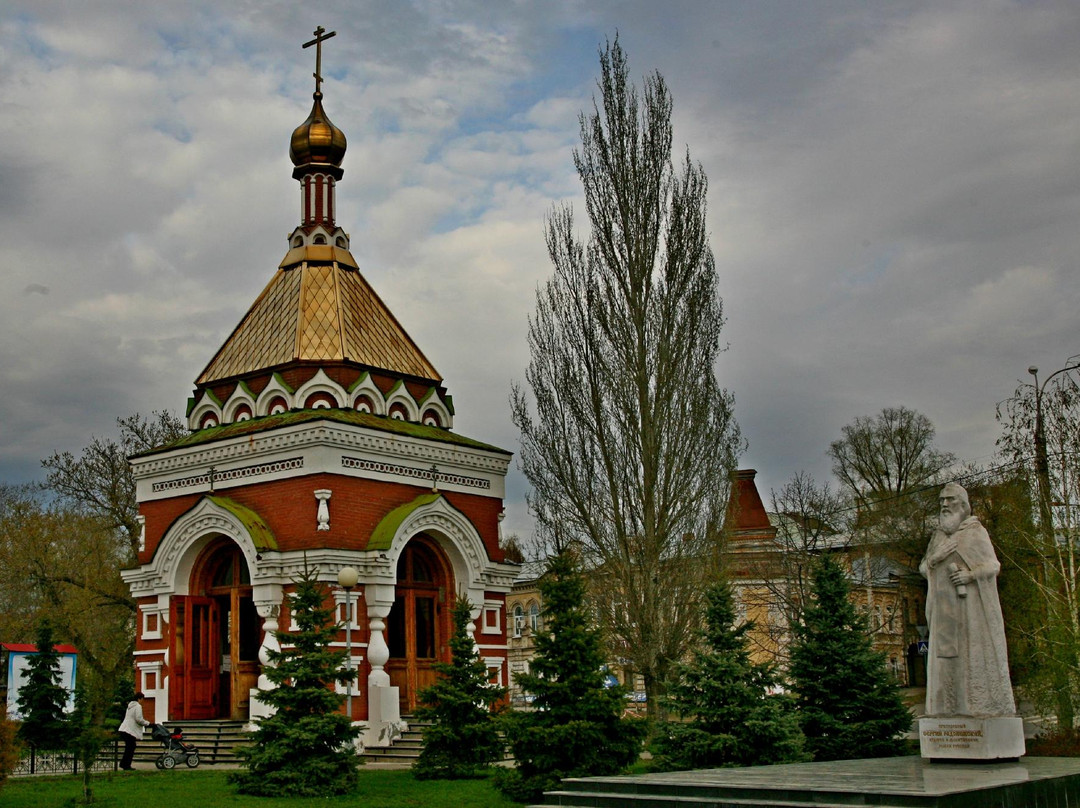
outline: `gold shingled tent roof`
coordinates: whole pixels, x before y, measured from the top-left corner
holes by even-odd
[[[347,361],[392,373],[441,382],[441,376],[404,330],[393,315],[357,270],[334,263],[303,263],[277,272],[228,339],[196,381],[198,385],[234,378],[299,361]]]

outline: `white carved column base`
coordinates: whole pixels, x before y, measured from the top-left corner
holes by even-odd
[[[248,730],[254,729],[256,720],[268,717],[274,713],[274,708],[259,699],[259,690],[272,690],[275,686],[266,675],[266,669],[274,666],[269,653],[280,651],[280,644],[277,636],[281,594],[280,587],[272,587],[278,590],[276,600],[257,600],[255,605],[258,613],[263,620],[264,639],[258,653],[260,672],[257,688],[250,689],[249,714]]]
[[[399,701],[399,688],[391,686],[389,674],[384,670],[390,654],[384,635],[386,621],[394,602],[394,586],[382,584],[369,584],[365,588],[369,628],[369,638],[367,655],[371,670],[368,676],[368,719],[363,741],[364,747],[387,747],[406,728],[401,719]]]

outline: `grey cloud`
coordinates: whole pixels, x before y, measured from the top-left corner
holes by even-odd
[[[676,98],[676,143],[686,144],[711,178],[710,223],[728,321],[718,373],[731,390],[764,492],[802,468],[827,476],[826,448],[850,419],[901,403],[925,412],[938,424],[942,447],[969,459],[986,459],[994,449],[993,403],[1009,394],[1029,363],[1052,368],[1080,350],[1077,324],[1080,186],[1075,133],[1080,130],[1080,9],[1073,2],[716,2],[639,0],[512,4],[333,0],[320,6],[320,20],[285,2],[142,7],[115,0],[91,4],[14,0],[15,23],[0,30],[0,268],[15,294],[0,297],[0,366],[5,368],[0,473],[31,479],[41,457],[56,449],[76,449],[128,411],[183,407],[193,379],[272,275],[300,209],[287,155],[288,135],[310,108],[312,54],[299,48],[316,23],[340,32],[324,53],[328,113],[350,138],[338,210],[365,274],[447,378],[463,433],[517,450],[506,402],[510,381],[524,378],[526,323],[535,287],[549,275],[540,226],[552,202],[579,198],[570,156],[577,139],[577,115],[595,91],[596,45],[619,31],[636,77],[658,67]],[[509,481],[509,529],[525,532],[524,482],[516,470]]]

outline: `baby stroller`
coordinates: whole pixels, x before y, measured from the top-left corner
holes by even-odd
[[[173,769],[180,762],[185,762],[188,767],[193,768],[197,767],[200,761],[198,751],[195,745],[184,742],[182,729],[175,727],[170,729],[160,724],[151,724],[151,737],[155,740],[160,741],[165,750],[154,763],[158,769]]]

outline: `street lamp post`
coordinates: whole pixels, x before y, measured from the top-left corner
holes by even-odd
[[[338,575],[338,584],[345,590],[346,614],[346,640],[347,650],[346,669],[349,675],[347,683],[347,714],[351,722],[353,716],[352,709],[352,685],[353,681],[352,648],[352,629],[353,621],[352,614],[351,591],[357,584],[359,575],[358,570],[350,566],[340,568]]]
[[[1034,434],[1035,450],[1035,468],[1038,487],[1039,510],[1041,526],[1048,539],[1053,543],[1054,533],[1052,521],[1049,467],[1042,402],[1043,392],[1050,380],[1059,375],[1070,371],[1080,369],[1080,364],[1074,356],[1066,366],[1050,374],[1039,385],[1037,366],[1029,366],[1028,371],[1034,378],[1035,400],[1036,405]]]
[[[1080,357],[1071,357],[1066,366],[1048,375],[1040,385],[1038,377],[1038,366],[1031,365],[1027,371],[1033,376],[1035,392],[1035,467],[1038,489],[1040,525],[1046,544],[1043,553],[1050,553],[1056,546],[1056,537],[1052,517],[1049,465],[1045,429],[1045,419],[1042,404],[1043,393],[1049,381],[1060,374],[1080,369]],[[1075,668],[1075,647],[1067,643],[1051,655],[1055,660],[1053,677],[1057,694],[1057,713],[1060,726],[1072,727],[1074,720],[1074,712],[1069,685],[1069,672]],[[1062,575],[1063,594],[1066,602],[1070,605],[1066,619],[1072,627],[1074,640],[1077,636],[1074,583]],[[1065,549],[1071,555],[1073,548],[1070,542]]]

